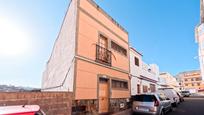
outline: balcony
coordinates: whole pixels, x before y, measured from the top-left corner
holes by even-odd
[[[96,62],[98,62],[106,65],[111,66],[112,59],[112,55],[111,57],[112,53],[112,52],[105,48],[98,45],[96,45]]]

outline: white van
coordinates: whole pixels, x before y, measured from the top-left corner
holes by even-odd
[[[159,88],[157,92],[162,93],[164,93],[167,97],[168,98],[172,101],[171,102],[172,106],[176,107],[179,103],[180,102],[179,97],[176,92],[173,88]]]

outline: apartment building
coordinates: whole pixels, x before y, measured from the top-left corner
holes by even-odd
[[[204,0],[200,0],[200,23],[196,26],[195,31],[195,37],[196,41],[198,44],[198,58],[200,63],[200,67],[202,79],[204,82]]]
[[[137,94],[151,92],[155,92],[157,89],[157,85],[159,74],[159,69],[157,65],[155,64],[149,64],[149,65],[144,62],[143,61],[142,59],[143,55],[133,48],[131,46],[130,51],[130,67],[131,85],[131,95],[135,95]]]
[[[159,76],[159,82],[160,88],[165,88],[165,87],[169,88],[173,88],[178,91],[179,91],[179,84],[174,76],[167,72],[161,72]]]
[[[195,93],[199,91],[199,90],[203,90],[204,88],[204,84],[203,84],[200,70],[194,70],[192,71],[188,71],[182,72],[176,75],[177,81],[179,82],[179,86],[180,90],[188,90],[192,92],[193,93]]]
[[[126,109],[130,96],[130,89],[129,66],[129,47],[128,32],[121,26],[92,0],[71,0],[70,4],[57,39],[55,42],[53,50],[49,60],[47,63],[46,68],[43,74],[42,91],[66,91],[73,92],[73,105],[72,109],[73,113],[82,112],[97,113],[101,113],[114,112]]]

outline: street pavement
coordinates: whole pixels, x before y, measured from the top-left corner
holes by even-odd
[[[179,107],[174,108],[172,112],[167,113],[166,115],[204,115],[204,96],[191,96],[193,97],[189,97],[185,98],[185,102],[182,102],[182,103],[177,106]],[[132,115],[131,111],[129,109],[128,111],[118,114],[114,114],[117,115]]]
[[[200,96],[192,96],[194,97],[185,98],[185,102],[181,103],[178,107],[173,110],[173,112],[170,112],[166,115],[204,115],[204,97]]]

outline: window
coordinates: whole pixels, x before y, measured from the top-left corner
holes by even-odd
[[[125,56],[127,56],[127,50],[124,48],[115,43],[116,42],[111,41],[111,48]]]
[[[112,88],[126,89],[128,89],[128,82],[124,81],[114,80],[112,80]]]
[[[188,86],[188,84],[185,84],[185,86]]]
[[[151,92],[155,92],[156,90],[156,86],[154,84],[150,84],[150,90]]]
[[[185,81],[188,81],[188,79],[185,79]]]
[[[181,85],[181,83],[178,84]]]
[[[200,83],[197,83],[197,86],[200,86]]]
[[[194,81],[193,77],[192,79],[191,77],[191,81]]]
[[[137,96],[133,96],[133,100],[135,101],[144,102],[153,102],[157,100],[155,96],[153,95],[135,95]]]
[[[143,86],[143,93],[149,92],[148,91],[148,87],[144,85]]]
[[[201,81],[201,78],[196,78],[196,81]]]
[[[194,83],[192,83],[192,86],[194,86]]]
[[[135,58],[135,65],[138,66],[139,66],[139,60],[136,56]]]

